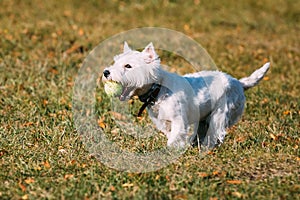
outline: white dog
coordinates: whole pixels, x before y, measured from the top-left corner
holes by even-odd
[[[200,144],[206,147],[211,148],[222,143],[226,134],[226,129],[236,123],[243,113],[245,101],[244,91],[256,85],[262,79],[269,68],[269,62],[248,77],[238,80],[222,72],[216,71],[203,71],[183,76],[168,72],[162,69],[159,57],[156,53],[152,43],[146,46],[144,50],[140,52],[130,49],[125,41],[123,53],[114,57],[114,64],[104,70],[103,74],[102,81],[115,81],[121,83],[123,88],[122,93],[119,97],[120,101],[128,100],[136,94],[144,104],[140,110],[140,114],[146,107],[150,117],[158,129],[164,133],[168,139],[167,145],[174,147],[183,147],[188,141],[193,145]],[[192,124],[194,131],[191,136],[187,133]]]

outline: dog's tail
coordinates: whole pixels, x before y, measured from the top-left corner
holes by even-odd
[[[253,87],[259,83],[259,82],[264,76],[268,70],[270,66],[270,65],[269,61],[268,63],[264,64],[261,68],[255,71],[248,77],[243,78],[239,80],[242,85],[245,91],[246,90],[250,88]]]

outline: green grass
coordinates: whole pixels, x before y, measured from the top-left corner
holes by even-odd
[[[0,5],[0,199],[194,199],[299,199],[300,189],[299,177],[300,81],[299,37],[300,33],[300,6],[298,0],[228,1],[150,1],[143,3],[135,1],[21,1],[1,0]],[[199,157],[197,149],[190,149],[174,163],[158,171],[138,174],[121,172],[109,168],[97,161],[94,156],[89,154],[74,127],[72,116],[72,91],[77,73],[85,57],[98,43],[115,34],[133,28],[146,26],[156,26],[170,28],[187,34],[205,47],[219,68],[239,78],[248,75],[266,61],[271,60],[272,65],[266,79],[258,86],[246,92],[247,100],[247,107],[243,116],[239,123],[229,130],[223,145],[204,157]],[[172,64],[172,60],[164,62]],[[99,109],[104,109],[100,104]]]

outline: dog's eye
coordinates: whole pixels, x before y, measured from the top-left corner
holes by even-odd
[[[129,64],[127,64],[123,67],[127,68],[131,68],[133,67]]]

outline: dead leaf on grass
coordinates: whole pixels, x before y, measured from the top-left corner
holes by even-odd
[[[169,176],[167,174],[165,177],[168,182],[171,180]]]
[[[235,192],[237,191],[233,192],[232,191],[232,195],[238,198],[241,198],[242,196],[243,195],[239,192]]]
[[[64,174],[64,179],[70,179],[74,177],[74,174],[66,174],[65,176]]]
[[[126,183],[121,186],[123,187],[133,187],[135,185],[131,183]]]
[[[51,166],[50,163],[46,160],[43,164],[44,167],[48,169],[52,167]]]
[[[183,27],[186,32],[189,32],[190,30],[190,26],[188,24],[184,24],[184,27]]]
[[[73,80],[69,80],[67,83],[67,87],[68,86],[72,87],[74,84]]]
[[[35,166],[34,169],[34,170],[39,171],[43,169],[39,166]]]
[[[68,55],[72,53],[77,52],[77,51],[82,53],[83,51],[84,46],[83,48],[83,46],[75,43],[76,44],[74,44],[68,49],[64,52],[67,56]]]
[[[271,133],[270,134],[271,139],[276,140],[278,139],[278,137]]]
[[[270,101],[266,98],[265,98],[260,102],[263,104],[269,103],[267,102]]]
[[[0,157],[1,157],[8,153],[9,152],[3,149],[1,149],[0,152]]]
[[[44,99],[43,101],[43,105],[45,108],[47,104],[48,106],[48,100]]]
[[[102,118],[100,119],[98,119],[98,125],[103,129],[107,128],[106,127],[106,124],[104,123],[104,119]]]
[[[114,186],[110,186],[110,191],[115,191],[116,190]]]
[[[32,178],[28,178],[24,181],[26,184],[30,184],[35,182],[36,181]]]
[[[50,68],[48,71],[48,72],[53,74],[56,75],[59,73],[57,69],[53,68]]]
[[[288,115],[292,112],[289,110],[287,110],[283,112],[283,115]]]
[[[227,180],[226,182],[230,184],[240,184],[243,182],[240,180]]]
[[[215,176],[220,174],[220,172],[218,171],[214,171],[212,174]]]
[[[239,137],[235,140],[238,142],[243,142],[247,139],[246,138],[242,136],[240,137]]]
[[[34,124],[34,122],[27,122],[23,124],[22,123],[22,127],[26,127],[30,126]]]
[[[88,165],[84,163],[80,166],[83,168],[84,168]]]
[[[198,172],[198,174],[197,172],[198,176],[204,178],[209,176],[207,173],[203,172]]]
[[[18,184],[22,191],[25,192],[26,190],[26,186],[23,184],[22,184],[21,180]]]
[[[78,35],[81,36],[85,35],[84,34],[84,31],[81,27],[78,31]]]
[[[74,159],[70,161],[70,163],[71,165],[75,165],[76,163],[76,159],[75,161]]]
[[[263,79],[264,81],[268,81],[269,79],[268,75],[267,77],[266,75]]]

